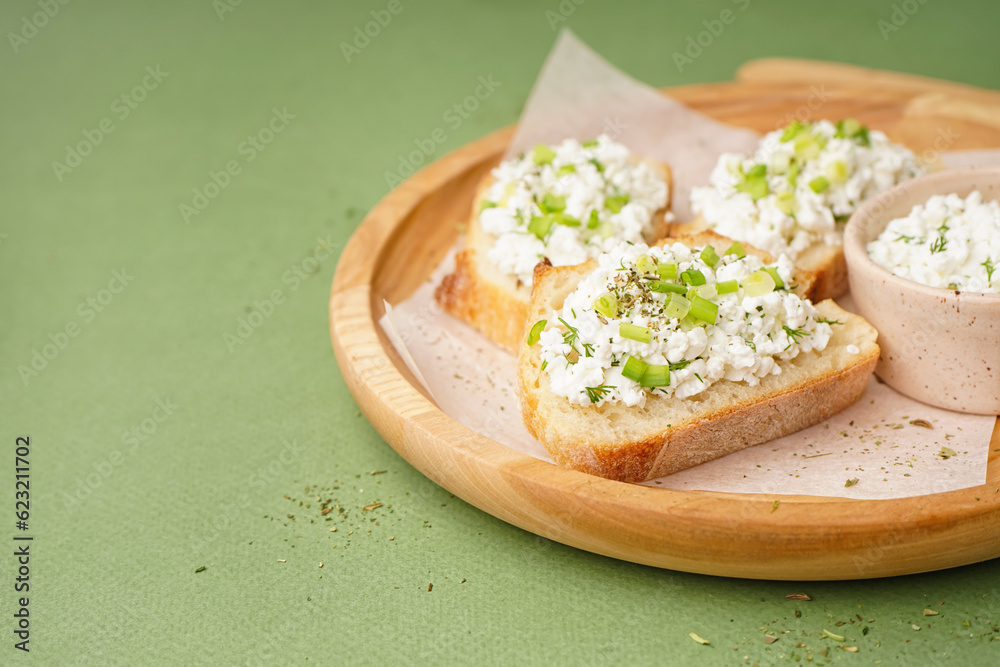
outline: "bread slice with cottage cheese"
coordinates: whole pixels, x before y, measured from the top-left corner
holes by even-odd
[[[774,254],[784,252],[800,267],[813,272],[817,278],[809,297],[815,301],[841,296],[848,291],[847,268],[841,240],[846,222],[860,205],[895,185],[920,175],[927,167],[907,147],[892,142],[884,133],[866,126],[851,118],[838,121],[820,120],[803,124],[797,121],[762,138],[754,154],[722,154],[706,186],[692,189],[692,206],[698,217],[693,223],[678,226],[669,233],[683,234],[709,227],[725,235],[759,245]]]
[[[812,275],[811,288],[803,295],[815,302],[837,298],[847,293],[849,289],[847,266],[842,246],[815,244],[798,254],[795,259],[796,266]],[[671,237],[684,237],[698,234],[711,230],[700,214],[692,222],[670,224],[667,234]]]
[[[456,254],[454,271],[445,277],[435,291],[435,300],[443,310],[469,324],[497,344],[515,354],[522,337],[532,287],[516,276],[503,271],[486,256],[498,239],[483,230],[479,220],[481,207],[486,194],[494,183],[494,177],[488,174],[480,184],[473,199],[464,248]],[[667,184],[667,205],[653,213],[653,227],[645,240],[651,243],[666,236],[666,219],[672,188],[671,170],[668,165],[652,160],[635,158],[634,163],[644,162]]]
[[[861,396],[878,360],[877,332],[865,320],[838,307],[831,299],[815,305],[821,317],[837,321],[825,350],[800,353],[791,360],[777,361],[782,373],[763,377],[758,385],[719,380],[697,395],[686,399],[650,394],[641,408],[606,402],[600,406],[575,405],[550,390],[548,373],[543,372],[540,347],[523,341],[519,350],[517,387],[523,419],[528,431],[541,442],[558,465],[611,479],[629,482],[641,482],[661,477],[786,435],[818,423],[848,407]],[[532,323],[550,316],[597,265],[593,261],[574,267],[553,267],[543,262],[536,267],[534,285],[526,322]],[[701,235],[670,240],[701,248],[709,237]],[[808,290],[808,275],[799,281]]]

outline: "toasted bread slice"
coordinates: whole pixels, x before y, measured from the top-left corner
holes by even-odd
[[[815,302],[840,297],[849,290],[847,267],[842,246],[833,246],[818,244],[810,247],[796,257],[795,266],[814,275],[811,289],[804,296]],[[685,236],[709,230],[703,217],[699,215],[692,222],[669,225],[668,234],[672,237]]]
[[[435,300],[445,311],[468,323],[499,345],[515,353],[523,334],[531,288],[516,277],[503,272],[486,257],[497,238],[483,231],[479,222],[480,203],[493,183],[493,177],[489,174],[479,186],[472,204],[465,248],[456,255],[454,272],[445,277],[435,291]],[[664,237],[667,230],[665,215],[669,208],[672,191],[671,171],[668,165],[650,160],[641,160],[656,170],[668,186],[668,200],[666,206],[654,213],[655,227],[646,242],[652,243]]]
[[[696,397],[684,399],[650,394],[642,408],[609,403],[599,406],[576,406],[550,391],[548,377],[541,369],[540,346],[522,343],[519,351],[518,390],[524,423],[559,465],[618,481],[638,482],[657,478],[811,426],[848,407],[861,396],[878,360],[877,332],[863,319],[841,309],[829,299],[816,306],[822,317],[844,323],[833,326],[833,335],[823,352],[803,352],[791,360],[778,362],[783,372],[765,377],[755,388],[739,382],[718,381]],[[533,292],[526,323],[547,318],[597,265],[594,260],[580,266],[555,268],[541,262],[535,269]],[[859,348],[857,354],[846,350],[851,344]]]

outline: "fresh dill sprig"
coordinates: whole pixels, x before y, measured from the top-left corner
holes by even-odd
[[[590,399],[591,403],[596,403],[605,397],[610,390],[616,388],[615,386],[605,385],[600,385],[596,387],[585,387],[587,394]]]
[[[992,280],[992,276],[996,268],[991,258],[988,257],[981,265],[984,267],[987,273],[987,283],[990,283]]]
[[[808,334],[809,333],[802,329],[795,329],[791,328],[786,325],[783,325],[783,328],[787,335],[792,340],[797,343],[800,342],[800,338]]]

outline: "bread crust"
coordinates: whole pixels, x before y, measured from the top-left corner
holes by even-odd
[[[455,270],[443,279],[434,294],[436,302],[447,312],[471,325],[491,340],[515,354],[524,336],[524,327],[531,290],[515,277],[504,274],[485,256],[496,238],[484,232],[479,223],[479,208],[483,197],[495,180],[488,173],[477,187],[470,211],[465,249],[457,253]],[[666,205],[654,214],[655,226],[647,242],[653,242],[665,237],[667,233],[665,215],[669,208],[673,190],[672,173],[669,165],[651,160],[641,160],[657,169],[668,186],[668,200]]]
[[[517,387],[524,424],[559,465],[618,481],[639,482],[654,479],[789,434],[825,420],[855,402],[863,392],[878,359],[877,332],[861,318],[842,310],[831,300],[816,305],[823,316],[846,323],[835,327],[825,352],[802,353],[792,360],[779,362],[783,374],[764,377],[756,388],[733,382],[716,382],[696,400],[650,395],[644,408],[626,408],[622,405],[576,406],[548,391],[548,379],[541,371],[540,346],[520,346]],[[553,267],[540,264],[535,268],[535,283],[527,323],[547,317],[597,264],[593,261],[577,267]],[[852,344],[859,348],[857,355],[845,351]]]
[[[795,261],[796,266],[813,274],[813,283],[806,297],[815,302],[844,295],[849,289],[846,262],[842,246],[816,245],[809,248],[798,256]],[[710,229],[700,214],[692,222],[671,224],[667,234],[672,237],[689,235],[699,233]]]

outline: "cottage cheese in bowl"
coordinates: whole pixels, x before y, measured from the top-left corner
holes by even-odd
[[[965,292],[999,294],[1000,290],[1000,203],[995,200],[986,202],[977,189],[964,198],[954,194],[931,196],[925,204],[914,206],[908,216],[892,220],[878,237],[867,245],[868,254],[874,262],[896,275],[928,286]]]
[[[953,410],[979,414],[1000,415],[1000,289],[1000,271],[995,266],[1000,260],[1000,199],[1000,166],[945,170],[908,181],[864,204],[852,217],[845,232],[844,249],[852,295],[857,311],[878,330],[881,353],[875,372],[893,389],[929,404]]]

